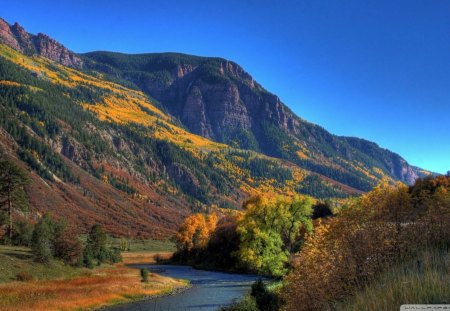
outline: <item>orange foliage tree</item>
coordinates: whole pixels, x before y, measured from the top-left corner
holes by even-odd
[[[284,310],[321,310],[331,308],[337,302],[352,294],[374,279],[376,275],[397,263],[413,258],[422,247],[450,247],[450,177],[442,177],[418,181],[414,187],[408,187],[402,184],[390,185],[384,182],[368,193],[357,199],[350,200],[337,217],[325,223],[320,223],[312,233],[307,236],[304,246],[296,257],[294,268],[285,279],[282,295],[286,303]]]
[[[197,213],[187,217],[180,227],[175,237],[177,247],[179,251],[190,251],[194,249],[200,249],[205,248],[209,240],[217,225],[218,217],[215,213],[208,215]]]

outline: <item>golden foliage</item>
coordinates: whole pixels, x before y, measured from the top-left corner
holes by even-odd
[[[336,303],[363,287],[380,273],[395,264],[413,257],[424,245],[437,245],[444,248],[450,246],[450,178],[445,179],[446,183],[442,182],[437,185],[432,182],[410,188],[402,184],[389,185],[388,181],[384,181],[372,191],[364,195],[360,199],[349,201],[336,218],[316,226],[315,231],[308,236],[302,249],[295,259],[295,267],[286,279],[283,294],[286,303],[285,310],[320,310],[331,308]],[[435,190],[429,192],[428,187]],[[297,301],[303,301],[300,306]]]
[[[195,248],[205,248],[210,238],[212,233],[215,231],[218,220],[218,217],[216,213],[213,213],[209,215],[201,214],[197,213],[187,217],[183,223],[180,227],[175,237],[177,244],[178,250],[185,250],[190,251]]]

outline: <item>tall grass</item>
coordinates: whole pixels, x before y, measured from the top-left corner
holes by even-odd
[[[450,303],[450,253],[445,251],[435,250],[427,250],[422,253],[416,259],[405,264],[399,265],[380,275],[380,277],[366,286],[366,288],[358,292],[353,296],[335,306],[337,311],[384,311],[399,310],[402,304],[441,304]]]

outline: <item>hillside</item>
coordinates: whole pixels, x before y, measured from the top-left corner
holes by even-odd
[[[385,176],[411,184],[423,173],[411,166],[398,155],[363,139],[334,136],[319,126],[310,123],[298,117],[275,95],[267,91],[237,64],[224,59],[203,57],[172,53],[129,55],[109,52],[93,52],[82,55],[85,68],[103,72],[116,79],[122,79],[133,83],[147,94],[156,99],[189,130],[201,136],[238,147],[258,151],[267,155],[288,160],[303,168],[319,173],[340,182],[363,191],[369,191],[381,177]]]
[[[257,193],[309,194],[319,198],[341,198],[368,190],[382,178],[410,182],[422,173],[399,156],[362,139],[338,137],[296,116],[274,95],[266,91],[236,64],[219,58],[204,58],[178,54],[126,55],[106,52],[77,55],[46,35],[30,35],[18,24],[11,26],[0,19],[0,146],[3,154],[28,169],[33,182],[27,189],[31,204],[31,216],[48,211],[73,223],[82,231],[97,221],[114,234],[147,237],[164,237],[170,235],[184,217],[193,211],[206,211],[212,206],[239,208],[243,200]]]

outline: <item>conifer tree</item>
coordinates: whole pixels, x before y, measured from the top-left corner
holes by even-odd
[[[26,194],[24,188],[29,182],[29,178],[24,170],[12,162],[7,160],[0,160],[0,206],[2,210],[6,210],[8,215],[8,227],[9,239],[11,242],[13,235],[13,209],[26,209],[28,205]]]

